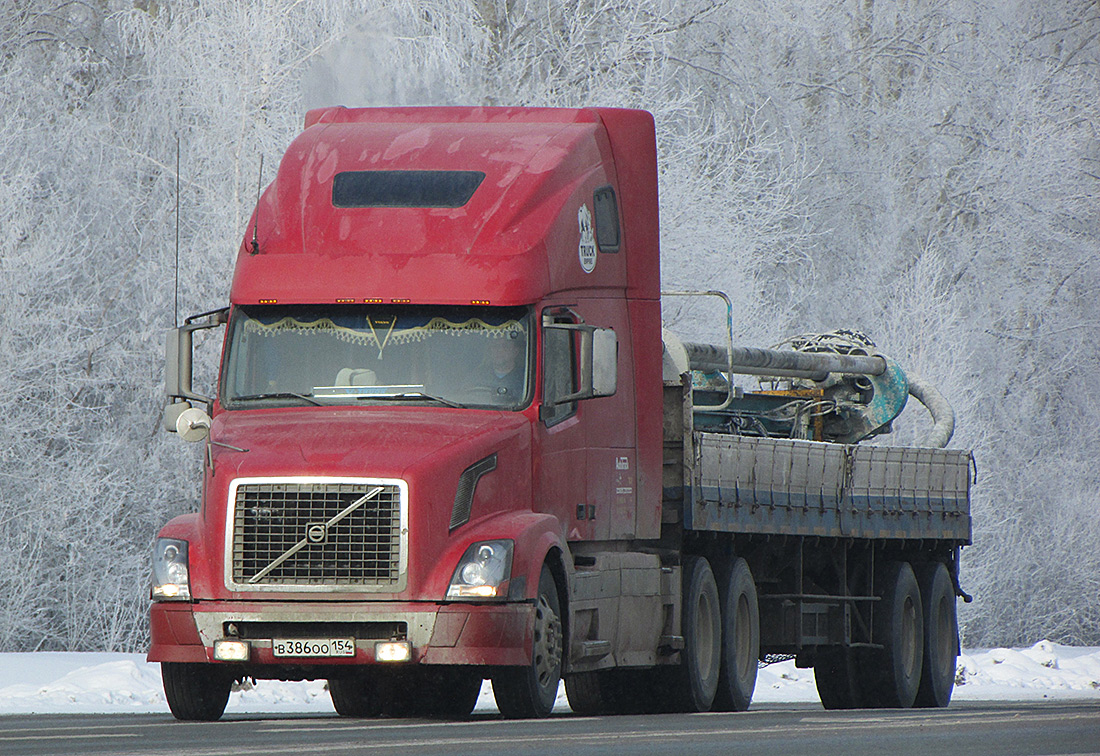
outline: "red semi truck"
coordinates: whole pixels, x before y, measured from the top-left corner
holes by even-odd
[[[655,130],[649,113],[622,109],[425,108],[311,110],[252,216],[239,252],[228,307],[191,318],[168,334],[166,428],[205,445],[201,507],[162,528],[153,555],[150,661],[161,662],[167,701],[178,719],[220,718],[234,680],[326,678],[336,711],[347,716],[467,716],[486,677],[506,717],[546,716],[563,677],[572,709],[581,713],[748,708],[760,659],[783,653],[813,668],[826,707],[947,705],[955,675],[959,549],[969,542],[970,454],[958,450],[856,445],[885,431],[911,392],[933,409],[942,446],[952,420],[935,393],[850,333],[772,351],[683,343],[661,327]],[[192,335],[226,325],[217,392],[207,397],[192,388]],[[744,392],[732,379],[743,372],[775,376],[778,390]]]

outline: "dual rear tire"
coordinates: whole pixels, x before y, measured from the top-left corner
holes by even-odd
[[[814,667],[816,684],[825,709],[943,707],[949,703],[954,683],[958,643],[954,587],[946,567],[939,561],[922,565],[916,573],[908,562],[891,562],[878,575],[881,601],[874,607],[873,634],[882,648],[829,648],[818,653]]]
[[[741,711],[749,707],[755,685],[760,643],[757,591],[750,569],[743,559],[734,559],[717,578],[709,561],[700,555],[684,558],[682,569],[682,608],[681,625],[684,643],[679,664],[648,669],[616,669],[575,674],[566,679],[566,689],[573,712],[586,715],[667,712]]]

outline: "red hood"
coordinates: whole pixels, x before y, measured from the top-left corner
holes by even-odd
[[[403,478],[418,463],[458,444],[462,449],[453,451],[460,456],[475,455],[471,462],[477,461],[480,448],[489,454],[530,423],[524,415],[518,413],[417,407],[383,408],[285,408],[266,410],[223,412],[215,418],[211,432],[217,476],[228,474],[221,467],[233,468],[232,477],[250,477],[300,475],[341,475]],[[220,444],[249,450],[244,453],[233,451]]]
[[[371,594],[371,599],[438,600],[444,593],[456,559],[480,525],[503,513],[532,511],[530,418],[521,413],[416,406],[385,408],[287,408],[222,412],[215,417],[211,429],[213,475],[207,474],[202,514],[196,525],[206,532],[192,547],[203,551],[192,555],[192,589],[199,598],[231,598],[223,582],[224,529],[230,484],[237,478],[312,476],[398,478],[409,484],[408,524],[411,544],[408,565],[408,590],[392,595]],[[460,476],[466,468],[492,454],[497,454],[497,468],[479,479],[467,526],[449,528]],[[266,593],[253,598],[279,598],[279,594]]]

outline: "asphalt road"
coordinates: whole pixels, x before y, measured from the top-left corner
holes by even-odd
[[[230,716],[217,723],[180,723],[165,715],[0,716],[0,753],[4,756],[161,754],[168,756],[375,754],[462,756],[481,754],[596,754],[701,756],[711,754],[727,756],[822,754],[905,756],[1100,754],[1100,702],[1081,703],[958,703],[945,710],[824,712],[818,705],[761,706],[748,713],[633,716],[592,718],[556,716],[546,720],[504,721],[492,715],[454,724],[421,720],[354,720],[311,715],[290,718]]]

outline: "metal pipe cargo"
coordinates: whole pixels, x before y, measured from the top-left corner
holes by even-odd
[[[821,380],[829,373],[880,375],[886,371],[886,361],[880,356],[850,355],[827,353],[802,352],[745,347],[736,347],[730,352],[724,347],[706,344],[684,342],[683,346],[687,353],[691,369],[709,372],[732,370],[734,373],[798,377]]]

